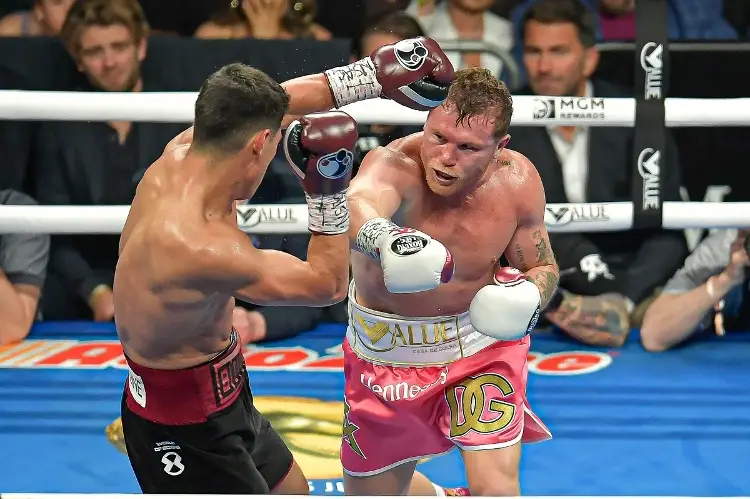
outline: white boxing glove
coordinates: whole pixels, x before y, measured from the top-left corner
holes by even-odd
[[[375,218],[366,222],[359,231],[357,237],[357,246],[359,250],[375,259],[380,260],[386,287],[390,293],[414,293],[434,289],[442,283],[446,283],[453,277],[454,267],[452,255],[442,244],[424,233],[411,228],[403,228],[384,218]]]
[[[470,304],[469,315],[472,324],[479,333],[502,340],[519,340],[532,331],[538,320],[541,309],[541,295],[539,289],[533,282],[529,281],[523,273],[517,269],[509,267],[504,267],[496,270],[494,277],[495,285],[487,285],[479,290]]]

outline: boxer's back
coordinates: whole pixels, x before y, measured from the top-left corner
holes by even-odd
[[[203,212],[198,193],[200,186],[192,187],[182,167],[185,145],[167,151],[147,171],[138,187],[120,242],[120,255],[115,276],[115,317],[118,333],[126,354],[137,363],[162,369],[188,366],[211,357],[226,347],[231,331],[231,296],[218,293],[208,294],[200,290],[201,286],[190,277],[195,267],[195,256],[210,242],[211,230]]]

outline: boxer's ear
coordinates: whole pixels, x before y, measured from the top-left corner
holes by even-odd
[[[510,136],[511,135],[507,134],[499,140],[497,144],[496,149],[493,154],[493,158],[497,158],[510,141]]]
[[[508,144],[510,140],[511,136],[507,134],[499,140],[498,145],[498,151],[502,151]]]
[[[272,135],[270,130],[265,129],[258,132],[251,138],[250,143],[253,154],[260,156],[263,152],[265,148],[271,146],[269,143]]]

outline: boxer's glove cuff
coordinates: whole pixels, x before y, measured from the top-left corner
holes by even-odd
[[[308,207],[308,228],[311,232],[328,235],[336,235],[345,233],[349,230],[350,222],[350,212],[345,191],[331,195],[311,194],[305,194]]]
[[[357,240],[357,248],[364,253],[380,260],[386,289],[392,293],[412,293],[430,290],[450,281],[455,270],[452,255],[440,242],[433,239],[428,235],[415,229],[403,228],[384,218],[374,218],[365,223],[358,233]]]
[[[376,78],[376,69],[370,57],[366,57],[358,61],[348,65],[330,69],[324,72],[338,108],[350,104],[364,100],[381,97],[382,87]]]
[[[363,253],[377,260],[380,260],[380,247],[382,243],[391,231],[400,229],[400,227],[389,220],[384,218],[374,218],[367,221],[360,229],[357,234],[356,243],[357,249]]]

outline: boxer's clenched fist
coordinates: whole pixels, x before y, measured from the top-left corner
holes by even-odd
[[[441,104],[446,97],[454,72],[453,66],[436,41],[426,37],[418,37],[383,46],[374,51],[370,56],[347,66],[332,69],[325,72],[338,107],[362,100],[379,97],[389,98],[407,107],[418,110],[428,110]]]
[[[471,323],[478,332],[502,340],[513,340],[522,338],[531,331],[536,324],[539,317],[541,306],[541,295],[537,286],[526,278],[524,274],[515,268],[504,267],[496,270],[494,277],[494,285],[485,286],[478,291],[470,304],[469,313]]]
[[[348,231],[350,218],[345,192],[351,179],[354,149],[358,139],[357,124],[348,114],[340,111],[330,111],[307,115],[290,124],[284,136],[283,146],[287,160],[300,180],[307,200],[309,216],[308,223],[310,231],[325,234],[340,234]]]
[[[412,293],[431,290],[443,283],[449,282],[454,272],[454,262],[451,254],[441,243],[422,232],[413,229],[400,227],[385,218],[375,218],[366,222],[359,231],[357,237],[357,246],[362,252],[380,260],[386,288],[390,293]]]

